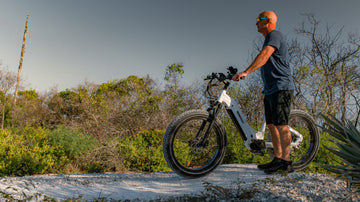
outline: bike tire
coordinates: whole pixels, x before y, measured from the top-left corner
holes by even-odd
[[[207,139],[206,146],[200,147],[194,146],[199,142],[199,138],[195,139],[197,133],[200,127],[203,122],[207,123],[206,126],[208,126],[209,120],[209,112],[202,110],[190,110],[181,114],[174,119],[167,128],[163,141],[163,149],[164,157],[169,167],[177,174],[189,178],[195,178],[203,176],[214,170],[217,166],[221,164],[226,152],[226,145],[227,143],[225,130],[221,122],[216,118]],[[199,137],[203,137],[204,132],[207,127],[206,127]]]
[[[289,125],[297,130],[300,130],[304,137],[303,141],[301,143],[301,148],[291,148],[290,159],[293,163],[293,170],[300,170],[306,167],[312,162],[316,155],[318,151],[320,143],[320,137],[319,132],[314,119],[309,114],[304,111],[298,110],[291,110],[289,118]],[[272,148],[268,148],[267,150],[270,157],[272,160],[274,157],[274,151]],[[267,134],[267,140],[271,140],[270,133]],[[293,139],[291,141],[295,142],[294,135],[292,134]]]

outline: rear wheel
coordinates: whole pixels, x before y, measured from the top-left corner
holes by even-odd
[[[206,140],[202,142],[205,132],[209,125],[209,112],[202,110],[190,110],[176,117],[168,127],[165,134],[163,142],[163,151],[165,159],[170,168],[175,172],[180,175],[193,178],[203,176],[209,173],[217,167],[222,161],[226,152],[226,137],[225,130],[221,123],[218,119],[215,119],[212,127]]]
[[[294,110],[290,112],[289,123],[289,127],[302,134],[303,135],[303,139],[299,145],[296,148],[294,147],[291,148],[290,159],[293,163],[293,170],[299,170],[304,168],[313,161],[318,151],[320,142],[320,138],[318,129],[314,120],[309,114],[303,111],[299,110]],[[272,148],[268,148],[267,150],[272,160],[274,157],[274,151]],[[297,137],[294,133],[295,132],[290,130],[292,137],[292,142],[295,142]],[[267,140],[271,140],[270,134],[268,132]]]

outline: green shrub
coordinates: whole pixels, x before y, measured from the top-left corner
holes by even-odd
[[[267,155],[261,156],[261,155],[250,152],[245,146],[244,142],[240,136],[238,132],[227,130],[227,137],[228,143],[227,150],[223,163],[227,164],[236,163],[252,163],[256,164],[265,163],[271,161],[269,155]]]
[[[51,172],[57,172],[67,164],[71,162],[75,159],[84,155],[93,149],[96,140],[92,137],[86,136],[80,132],[62,127],[52,131],[41,128],[27,127],[20,130],[0,130],[0,176],[20,176],[46,173]]]
[[[324,164],[329,165],[337,163],[334,160],[335,155],[331,153],[328,152],[327,147],[333,147],[335,144],[331,141],[328,139],[330,138],[329,134],[322,132],[320,134],[320,143],[319,150],[312,163],[310,163],[307,167],[303,169],[304,172],[319,173],[330,173],[330,172],[322,168],[320,165]]]
[[[54,146],[59,149],[57,156],[66,156],[68,159],[73,160],[76,158],[78,158],[82,157],[87,154],[92,150],[93,150],[96,143],[96,139],[92,136],[86,135],[77,130],[70,129],[63,126],[59,126],[58,128],[49,132],[48,135],[49,142]]]
[[[85,170],[90,173],[104,173],[104,172],[106,168],[102,165],[101,165],[100,161],[95,161],[97,162],[93,162],[89,163],[85,162],[82,166],[83,170]]]
[[[120,140],[120,151],[124,158],[124,165],[130,169],[144,171],[149,172],[168,171],[169,169],[163,155],[162,148],[162,142],[165,131],[163,130],[156,130],[152,131],[143,131],[132,137],[130,137]]]
[[[0,175],[21,176],[25,175],[40,174],[44,173],[49,170],[58,163],[58,158],[54,155],[54,151],[57,149],[51,145],[48,141],[46,135],[46,130],[40,128],[36,128],[26,127],[22,131],[0,130]]]

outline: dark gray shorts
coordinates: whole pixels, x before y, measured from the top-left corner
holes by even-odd
[[[291,109],[293,93],[293,90],[283,90],[270,95],[265,95],[264,101],[266,124],[283,125],[288,125],[290,111]]]

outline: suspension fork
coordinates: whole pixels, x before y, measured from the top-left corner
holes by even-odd
[[[207,119],[203,121],[196,135],[195,140],[197,140],[204,129],[206,125],[207,121],[209,124],[202,139],[196,145],[196,147],[205,147],[206,144],[205,144],[211,130],[216,119],[217,115],[221,108],[221,104],[219,103],[215,105],[215,106],[208,109],[209,115]]]

